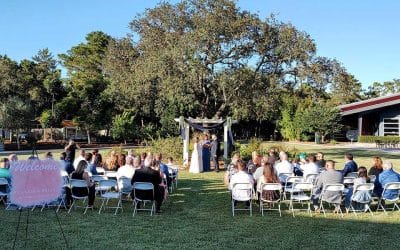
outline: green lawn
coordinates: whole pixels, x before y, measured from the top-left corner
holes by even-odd
[[[400,212],[378,213],[357,215],[345,214],[344,218],[330,213],[325,218],[321,213],[311,217],[304,212],[297,212],[295,219],[287,210],[287,206],[283,205],[284,214],[280,218],[278,213],[269,211],[262,217],[258,210],[258,206],[253,206],[253,217],[244,212],[238,212],[233,218],[230,209],[230,195],[223,183],[223,172],[215,173],[190,174],[185,171],[180,171],[179,189],[172,193],[162,207],[163,213],[152,217],[143,211],[133,218],[131,203],[124,203],[124,211],[115,216],[111,210],[99,215],[96,210],[83,215],[83,210],[79,209],[68,214],[61,210],[58,215],[70,248],[75,249],[105,249],[109,248],[124,249],[152,249],[156,248],[171,249],[191,249],[195,248],[210,249],[262,249],[303,248],[316,249],[323,248],[370,249],[374,248],[389,249],[399,249]],[[28,210],[23,210],[15,248],[65,248],[64,243],[54,211],[50,209],[43,212],[37,209],[29,214],[28,239],[25,241]],[[18,220],[19,212],[0,209],[0,244],[2,249],[12,248]],[[368,163],[370,157],[377,152],[355,151],[355,157],[362,162]],[[345,150],[323,149],[329,158],[340,159]],[[397,160],[395,155],[386,154],[384,158]],[[97,199],[96,208],[100,207]]]

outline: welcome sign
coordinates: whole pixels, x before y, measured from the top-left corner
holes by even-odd
[[[62,190],[63,182],[60,171],[61,167],[59,162],[49,159],[44,160],[32,159],[32,160],[12,162],[10,170],[12,180],[11,185],[10,200],[12,204],[15,204],[21,207],[27,207],[49,203],[57,199],[60,195]]]

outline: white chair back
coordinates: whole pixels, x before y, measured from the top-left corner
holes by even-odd
[[[232,198],[233,200],[242,201],[248,201],[252,199],[253,189],[253,185],[250,183],[235,183],[232,188]]]
[[[105,173],[105,172],[104,168],[100,167],[96,167],[96,171],[98,174],[99,175],[104,175]]]
[[[361,184],[355,185],[353,192],[354,193],[358,191],[372,191],[374,188],[374,184],[372,183],[363,183],[365,184]]]
[[[103,180],[108,180],[108,177],[107,176],[99,175],[92,175],[91,179],[92,179],[93,182],[99,182]]]
[[[99,183],[99,187],[103,189],[101,190],[106,190],[108,191],[112,189],[113,188],[117,187],[117,181],[115,180],[110,180],[106,179],[108,180],[100,180]]]
[[[140,190],[154,190],[154,185],[152,183],[148,182],[134,182],[133,187],[133,189]]]
[[[306,191],[311,191],[313,188],[313,184],[308,182],[297,182],[293,183],[293,187],[292,185],[293,190]]]
[[[369,175],[368,177],[370,178],[370,182],[373,183],[374,183],[376,179],[376,175]]]
[[[344,177],[343,182],[343,184],[348,185],[354,184],[354,179],[356,178],[352,177]]]
[[[345,177],[350,177],[357,178],[358,176],[358,172],[352,172],[348,173]]]
[[[266,183],[262,184],[262,185],[261,189],[265,191],[278,191],[282,190],[282,185],[279,183]]]
[[[131,179],[123,176],[118,179],[118,187],[119,191],[126,194],[131,192],[132,190]]]
[[[293,176],[293,173],[280,173],[278,176],[279,180],[283,183],[285,183],[287,178]]]
[[[305,182],[314,183],[316,179],[318,176],[318,174],[309,174],[305,176],[304,175],[304,180]]]
[[[334,191],[332,192],[336,191],[339,192],[339,191],[343,192],[344,190],[344,185],[342,184],[327,184],[324,186],[324,190],[327,191]]]
[[[71,178],[70,183],[71,188],[74,187],[85,187],[87,188],[88,186],[86,180],[72,179]]]
[[[105,176],[109,177],[107,178],[112,178],[117,179],[117,172],[115,171],[105,171]]]
[[[385,192],[387,190],[400,190],[400,182],[391,182],[386,184],[385,184],[384,188]]]

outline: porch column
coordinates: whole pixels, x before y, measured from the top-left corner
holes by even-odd
[[[363,119],[362,115],[359,115],[358,118],[358,135],[361,136],[362,134],[362,123]]]

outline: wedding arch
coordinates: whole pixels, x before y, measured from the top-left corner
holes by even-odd
[[[190,131],[190,127],[194,128],[201,131],[206,131],[217,128],[223,126],[223,135],[224,155],[224,159],[228,159],[228,142],[229,138],[233,144],[233,137],[231,129],[232,124],[238,123],[237,121],[230,118],[232,117],[227,117],[226,119],[218,118],[210,118],[212,119],[204,118],[185,118],[183,116],[173,119],[179,123],[181,134],[183,141],[183,160],[184,164],[187,164],[189,159],[189,151]]]

